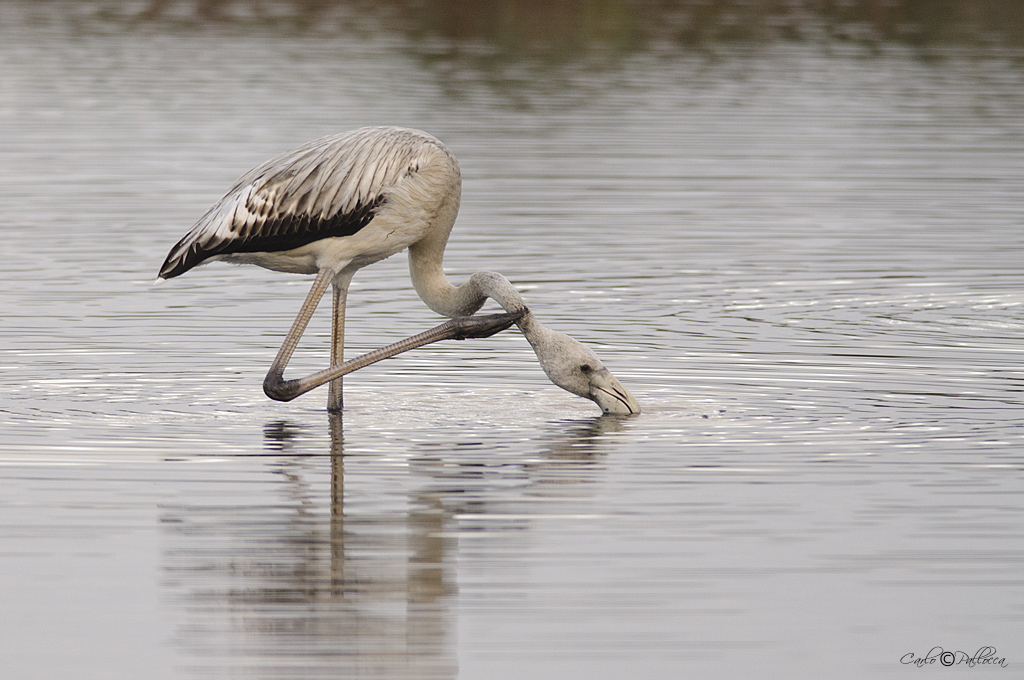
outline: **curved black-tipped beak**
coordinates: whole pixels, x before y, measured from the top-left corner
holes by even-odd
[[[589,374],[590,382],[590,398],[599,405],[604,413],[616,415],[632,415],[639,414],[641,410],[638,403],[626,387],[606,369],[602,368]]]

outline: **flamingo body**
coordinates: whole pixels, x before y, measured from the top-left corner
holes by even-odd
[[[398,128],[365,128],[322,138],[271,159],[243,175],[170,251],[158,276],[171,279],[202,263],[219,260],[256,265],[278,271],[314,275],[326,266],[340,270],[352,264],[357,269],[390,256],[423,239],[433,225],[447,224],[445,241],[458,212],[462,180],[456,159],[438,140],[424,133]]]
[[[516,323],[526,336],[552,381],[570,392],[593,400],[607,413],[628,414],[640,412],[634,397],[603,366],[593,352],[568,336],[545,328],[533,317],[512,285],[500,274],[479,271],[458,287],[446,279],[442,266],[444,251],[459,209],[462,179],[456,158],[440,141],[423,132],[393,127],[372,127],[321,138],[274,158],[244,174],[169,252],[158,275],[165,279],[176,277],[199,265],[218,260],[255,265],[282,272],[318,275],[263,384],[268,396],[285,401],[327,382],[331,385],[328,410],[341,410],[341,375],[371,363],[360,359],[342,363],[345,308],[349,282],[358,269],[408,249],[412,282],[427,306],[454,321],[372,353],[374,361],[439,339],[485,337]],[[285,381],[282,374],[317,304],[330,285],[334,290],[334,325],[331,368],[297,380]],[[470,317],[490,297],[506,310],[505,316]]]

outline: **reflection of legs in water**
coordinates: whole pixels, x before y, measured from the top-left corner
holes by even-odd
[[[343,420],[340,412],[330,412],[328,416],[331,442],[330,575],[330,597],[352,608],[351,619],[359,622],[356,635],[346,639],[362,638],[372,652],[371,661],[377,664],[393,663],[405,671],[397,675],[405,677],[412,663],[416,676],[454,678],[457,674],[452,649],[451,616],[443,597],[456,591],[451,585],[450,528],[452,513],[437,494],[424,491],[410,496],[407,510],[394,514],[383,512],[345,513]],[[403,601],[401,617],[379,616],[380,604]]]
[[[345,586],[345,554],[344,477],[343,424],[341,412],[331,410],[328,414],[331,445],[330,449],[331,463],[331,482],[330,527],[329,533],[331,561],[330,572],[330,593],[332,597],[344,596]]]

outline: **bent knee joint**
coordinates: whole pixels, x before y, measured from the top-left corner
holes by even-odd
[[[279,401],[289,401],[295,398],[301,394],[297,380],[284,380],[281,374],[269,373],[266,377],[263,383],[263,389],[266,395],[270,398]]]

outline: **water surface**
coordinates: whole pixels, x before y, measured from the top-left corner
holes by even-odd
[[[1007,46],[768,40],[715,43],[708,50],[629,39],[587,43],[580,54],[512,54],[483,37],[409,32],[400,21],[340,10],[303,26],[283,4],[281,24],[244,14],[206,22],[178,4],[152,20],[135,6],[9,3],[0,8],[0,200],[2,311],[0,334],[0,662],[19,678],[635,677],[764,675],[852,678],[922,672],[899,663],[906,653],[996,647],[1013,669],[1023,662],[1024,323],[1024,79],[1019,52]],[[284,405],[265,399],[260,382],[311,280],[251,268],[211,265],[155,287],[155,274],[170,245],[248,168],[307,139],[367,124],[400,124],[428,130],[449,144],[463,164],[463,206],[445,262],[453,280],[487,268],[508,275],[543,321],[590,344],[645,407],[637,419],[601,418],[593,405],[551,387],[519,334],[421,349],[347,377],[344,421],[328,419],[321,390]],[[353,355],[437,323],[411,289],[403,254],[358,273],[353,285],[347,343]],[[324,309],[295,357],[295,372],[322,367],[330,343]]]

